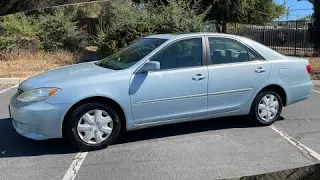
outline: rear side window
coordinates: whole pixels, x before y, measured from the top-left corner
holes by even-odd
[[[211,63],[214,64],[223,64],[230,63],[245,62],[257,60],[261,60],[263,58],[243,44],[235,40],[226,38],[208,38],[209,42]]]

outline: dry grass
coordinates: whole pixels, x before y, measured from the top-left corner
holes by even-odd
[[[20,54],[15,53],[11,53],[1,54],[0,59],[1,57],[0,64],[0,78],[19,77],[28,77],[53,69],[63,66],[76,63],[80,55],[76,53],[72,53],[67,51],[58,51],[54,52],[50,52],[18,53]]]
[[[316,57],[312,58],[308,58],[309,61],[311,66],[312,71],[316,71],[320,72],[320,57]]]

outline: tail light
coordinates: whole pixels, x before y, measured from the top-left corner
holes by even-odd
[[[306,69],[310,76],[311,72],[311,67],[309,63],[306,67]]]

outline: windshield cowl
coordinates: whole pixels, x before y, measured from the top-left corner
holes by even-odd
[[[93,63],[96,65],[100,67],[101,67],[114,70],[121,70],[121,68],[120,68],[109,66],[105,64],[101,64],[101,59],[100,61]]]

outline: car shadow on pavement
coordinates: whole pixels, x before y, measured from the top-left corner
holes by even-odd
[[[55,139],[43,141],[35,141],[24,137],[18,134],[12,126],[12,122],[10,118],[6,118],[4,119],[0,119],[0,125],[1,129],[0,134],[0,158],[12,157],[31,156],[36,156],[50,154],[65,154],[78,152],[78,150],[72,147],[66,142],[62,139]]]
[[[136,142],[145,140],[169,137],[187,134],[225,129],[240,128],[251,128],[255,126],[247,120],[248,118],[244,116],[240,116],[236,117],[232,117],[213,119],[168,125],[133,131],[128,132],[124,133],[121,137],[115,144],[122,144],[132,142]],[[0,119],[0,125],[1,129],[0,134],[0,158],[16,157],[45,155],[50,154],[64,154],[75,153],[80,151],[72,147],[69,143],[62,139],[56,139],[41,141],[37,141],[26,138],[18,134],[13,127],[10,117],[4,119]]]
[[[168,125],[139,130],[135,131],[131,131],[124,134],[115,144],[121,144],[131,142],[147,140],[152,139],[162,138],[188,134],[209,131],[220,130],[224,129],[241,128],[251,128],[258,127],[252,123],[251,123],[247,116],[236,116],[234,117],[230,117],[211,119],[182,123]],[[280,120],[285,120],[281,115]]]

